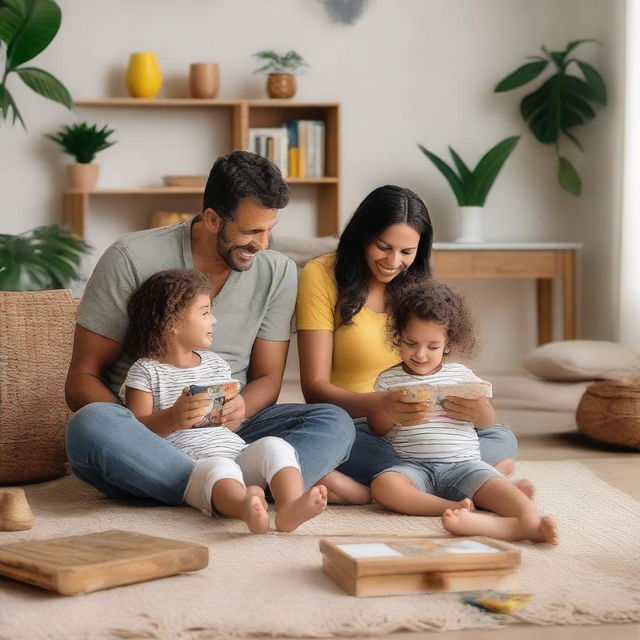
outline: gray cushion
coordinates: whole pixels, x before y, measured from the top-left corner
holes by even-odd
[[[316,237],[271,236],[269,248],[282,253],[293,259],[300,268],[309,260],[320,255],[334,251],[337,247],[338,241],[338,237],[334,236]]]
[[[640,374],[640,358],[626,347],[613,342],[584,340],[575,340],[571,341],[553,342],[539,347],[526,356],[523,367],[529,372],[546,380],[571,381],[623,378]]]

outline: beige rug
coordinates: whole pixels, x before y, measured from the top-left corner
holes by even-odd
[[[71,598],[60,596],[0,577],[0,639],[20,640],[97,638],[146,639],[211,639],[250,636],[320,637],[386,634],[398,630],[447,630],[496,627],[520,621],[537,625],[620,623],[640,620],[639,555],[640,508],[634,500],[605,483],[576,461],[520,462],[519,473],[537,484],[540,511],[556,515],[563,541],[555,548],[525,543],[517,545],[524,554],[520,573],[520,591],[535,593],[534,599],[512,616],[493,615],[461,603],[456,593],[357,599],[346,595],[320,571],[319,535],[444,535],[437,519],[392,515],[371,507],[333,507],[292,534],[271,533],[263,536],[246,535],[241,524],[226,520],[211,520],[191,509],[125,504],[107,500],[72,477],[26,488],[37,521],[32,531],[0,533],[1,542],[80,534],[117,528],[193,541],[210,546],[210,567],[198,572]]]

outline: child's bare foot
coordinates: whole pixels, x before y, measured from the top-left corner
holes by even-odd
[[[513,482],[513,484],[518,488],[532,501],[535,494],[535,487],[532,482],[527,479],[521,479]]]
[[[458,509],[446,509],[441,517],[442,523],[444,528],[451,533],[462,536],[469,535],[478,535],[478,530],[476,519],[472,516],[480,514],[473,514],[466,508]]]
[[[341,472],[333,471],[321,478],[317,486],[324,485],[327,489],[328,502],[335,504],[367,504],[371,503],[371,492],[370,488],[360,483]]]
[[[268,510],[268,505],[265,497],[265,493],[263,489],[256,485],[251,485],[246,488],[246,495],[255,495],[259,497],[265,509]]]
[[[557,545],[559,542],[559,537],[557,524],[554,518],[550,516],[542,516],[540,519],[540,523],[538,529],[541,538],[539,541],[553,545]]]
[[[267,510],[263,504],[259,495],[250,494],[248,492],[242,506],[241,518],[245,523],[251,532],[259,534],[265,533],[269,527],[269,516]]]
[[[458,503],[460,509],[465,509],[471,512],[476,511],[475,505],[474,505],[473,501],[469,498],[465,498]]]
[[[326,508],[327,502],[327,488],[323,485],[317,485],[312,487],[296,500],[277,509],[275,519],[276,528],[280,531],[286,532],[290,532],[294,530],[303,523],[318,515]]]

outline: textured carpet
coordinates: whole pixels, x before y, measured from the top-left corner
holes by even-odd
[[[561,545],[554,548],[526,543],[517,544],[523,555],[519,589],[536,595],[513,616],[493,615],[461,603],[455,593],[354,599],[346,595],[320,571],[319,535],[445,535],[437,518],[408,517],[385,513],[374,507],[333,507],[292,534],[270,533],[259,537],[244,533],[243,524],[228,520],[212,520],[187,507],[173,508],[107,500],[73,477],[25,488],[36,519],[33,530],[0,533],[2,543],[57,536],[81,534],[116,528],[181,539],[208,545],[211,566],[199,572],[68,598],[0,577],[0,638],[10,640],[128,638],[156,640],[224,638],[250,636],[322,637],[384,634],[399,630],[446,630],[495,627],[522,622],[538,625],[620,623],[640,620],[638,540],[640,509],[636,501],[602,481],[576,461],[520,462],[519,475],[531,478],[538,487],[537,503],[542,513],[554,513],[560,526]]]

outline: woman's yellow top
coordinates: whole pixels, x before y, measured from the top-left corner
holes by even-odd
[[[340,316],[336,309],[338,294],[335,272],[336,253],[329,253],[309,261],[305,266],[300,277],[296,308],[297,330],[330,330],[334,332],[333,341],[332,368],[330,380],[332,384],[344,389],[356,392],[372,392],[376,377],[379,373],[399,362],[399,353],[386,344],[385,329],[388,314],[371,311],[364,306],[352,319],[352,323],[348,325],[340,325]]]

